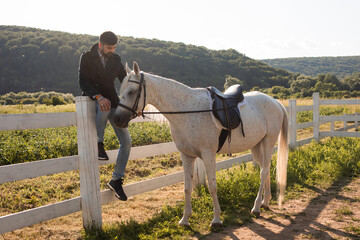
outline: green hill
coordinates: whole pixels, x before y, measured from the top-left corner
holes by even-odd
[[[275,85],[289,87],[289,81],[295,76],[284,70],[273,68],[259,61],[249,58],[233,49],[215,51],[202,47],[180,43],[120,36],[117,51],[121,56],[123,63],[127,62],[131,64],[134,60],[138,62],[142,70],[177,80],[193,87],[206,87],[211,85],[223,90],[225,79],[230,76],[239,80],[244,84],[245,91],[257,86],[264,88],[268,88]],[[98,36],[84,35],[14,26],[0,26],[0,94],[24,91],[28,92],[47,91],[54,91],[79,95],[81,91],[78,86],[78,62],[81,53],[89,48],[98,41]]]
[[[273,67],[285,69],[294,73],[299,73],[315,77],[320,74],[331,74],[336,76],[337,78],[342,79],[347,75],[351,75],[356,72],[360,72],[360,56],[348,56],[344,57],[314,57],[292,58],[270,59],[259,60]]]

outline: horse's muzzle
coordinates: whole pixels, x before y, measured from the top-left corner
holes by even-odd
[[[114,117],[114,123],[117,128],[127,128],[128,126],[129,121],[132,119],[132,114],[128,111],[123,111],[119,106],[115,112]]]
[[[115,126],[118,128],[127,128],[128,126],[129,120],[127,121],[123,121],[124,118],[118,117],[120,116],[115,116],[114,119]]]

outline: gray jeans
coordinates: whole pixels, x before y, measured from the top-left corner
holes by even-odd
[[[119,141],[120,145],[113,174],[112,173],[112,179],[115,180],[125,177],[124,176],[125,169],[128,161],[131,147],[131,140],[129,132],[127,128],[116,128],[113,121],[113,116],[115,112],[116,108],[111,108],[111,110],[107,112],[100,111],[99,105],[96,100],[95,106],[96,104],[96,125],[98,140],[98,142],[104,142],[104,134],[108,119],[112,126]]]

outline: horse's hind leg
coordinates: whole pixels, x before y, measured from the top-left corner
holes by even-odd
[[[209,189],[213,202],[214,213],[214,217],[211,223],[212,228],[213,227],[218,227],[222,225],[222,221],[220,219],[220,215],[221,211],[217,195],[216,171],[216,164],[215,157],[216,159],[216,154],[211,152],[212,151],[205,151],[201,153],[201,157],[203,160],[205,165],[207,176],[208,181]]]
[[[269,210],[269,203],[271,199],[272,195],[271,197],[271,190],[270,177],[270,173],[269,173],[265,183],[264,196],[261,206],[263,208],[267,210]]]
[[[189,219],[190,218],[192,213],[191,204],[192,183],[194,168],[195,158],[186,155],[182,153],[181,152],[181,157],[183,165],[184,172],[185,178],[184,188],[185,198],[185,204],[183,216],[181,220],[179,221],[179,225],[184,226],[190,226]]]
[[[260,208],[263,204],[263,206],[268,207],[269,202],[271,198],[270,183],[270,171],[272,151],[273,146],[271,143],[270,139],[264,139],[252,149],[252,153],[257,163],[259,163],[261,169],[260,174],[260,179],[261,181],[258,193],[254,203],[254,207],[252,208],[251,213],[257,216],[261,215],[260,214]],[[263,199],[263,192],[265,193]]]

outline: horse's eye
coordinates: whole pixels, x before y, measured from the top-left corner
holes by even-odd
[[[132,95],[136,93],[134,90],[130,90],[132,91],[129,91],[129,95]]]

